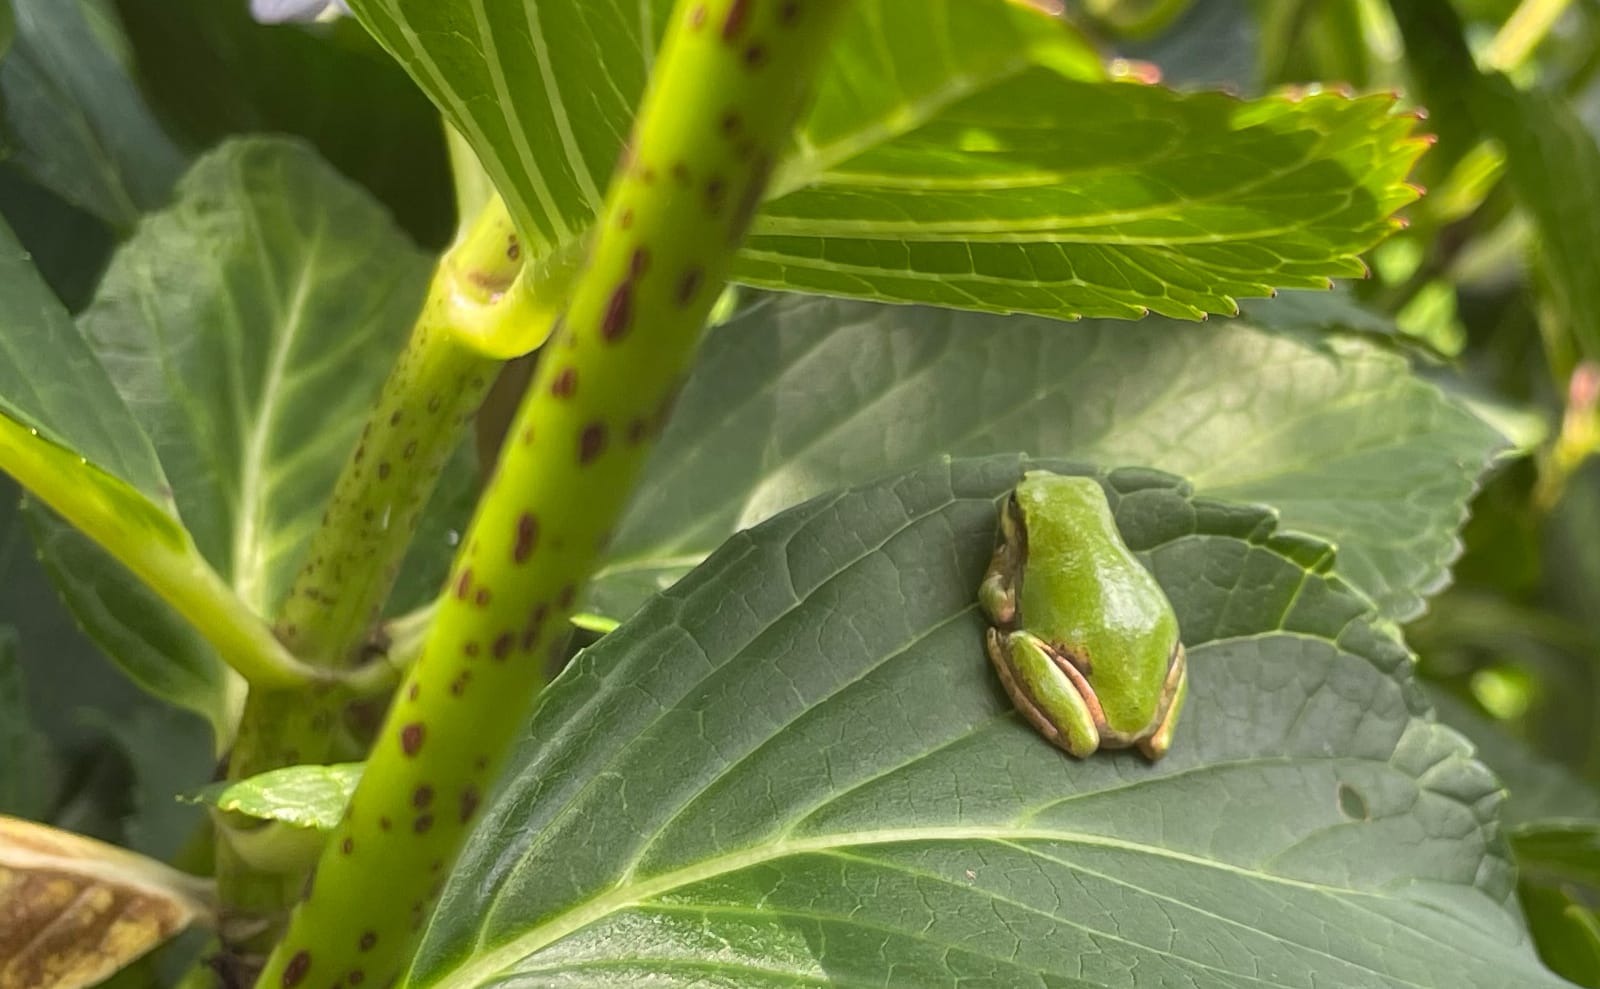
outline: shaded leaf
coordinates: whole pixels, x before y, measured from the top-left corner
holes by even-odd
[[[1472,742],[1480,759],[1502,779],[1510,782],[1508,797],[1502,815],[1507,826],[1530,824],[1553,818],[1600,818],[1600,790],[1560,763],[1543,757],[1531,747],[1449,693],[1438,691],[1433,694],[1440,718]]]
[[[210,923],[214,912],[208,884],[173,870],[158,862],[88,838],[13,818],[0,817],[0,932],[0,984],[38,989],[72,989],[97,983],[197,921]]]
[[[220,733],[199,718],[153,705],[124,712],[100,710],[82,712],[83,721],[99,729],[128,766],[121,780],[127,788],[127,806],[118,843],[134,851],[165,861],[174,861],[186,849],[192,858],[197,838],[209,824],[201,809],[182,803],[177,797],[214,778],[218,768],[217,740]]]
[[[12,814],[25,817],[39,817],[44,813],[53,788],[46,740],[34,727],[23,691],[23,674],[18,660],[16,634],[10,627],[0,626],[0,752],[6,755],[0,762],[0,814]]]
[[[1536,241],[1562,327],[1577,347],[1556,346],[1557,373],[1565,376],[1579,355],[1600,360],[1600,281],[1594,277],[1594,258],[1600,250],[1600,146],[1563,94],[1537,90],[1521,91],[1499,73],[1479,73],[1463,38],[1460,17],[1446,0],[1407,0],[1390,4],[1406,38],[1410,66],[1425,97],[1440,105],[1439,128],[1441,138],[1447,138],[1452,156],[1464,154],[1481,136],[1495,139],[1505,154],[1508,184],[1537,229]]]
[[[1145,470],[1115,471],[1105,479],[1121,532],[1172,598],[1190,654],[1191,691],[1171,754],[1154,765],[1127,751],[1076,762],[1044,743],[1011,709],[984,656],[975,592],[994,545],[998,502],[1029,464],[1010,457],[943,463],[806,503],[728,541],[712,559],[582,656],[546,691],[509,778],[447,887],[410,977],[410,985],[872,985],[1297,986],[1555,987],[1506,909],[1511,879],[1494,818],[1498,786],[1454,733],[1427,719],[1405,650],[1373,628],[1367,602],[1331,573],[1328,546],[1276,529],[1269,511],[1193,497],[1173,478]]]
[[[1038,318],[1004,318],[877,305],[775,296],[711,334],[593,592],[590,608],[620,618],[702,559],[731,533],[819,493],[944,455],[971,456],[1010,450],[1155,466],[1187,474],[1207,493],[1277,506],[1286,524],[1338,543],[1341,572],[1397,618],[1416,615],[1424,595],[1442,584],[1457,550],[1455,533],[1478,475],[1500,441],[1493,431],[1411,374],[1403,358],[1356,338],[1307,339],[1261,332],[1241,323],[1214,325],[1086,323],[1070,327]]]
[[[173,207],[150,217],[116,256],[93,305],[80,319],[84,335],[109,371],[124,401],[155,442],[183,519],[206,557],[257,614],[267,614],[286,591],[342,463],[355,447],[361,423],[418,310],[429,266],[367,195],[331,171],[306,146],[287,141],[259,139],[230,142],[200,160],[179,186]]]
[[[183,158],[157,124],[116,56],[90,26],[79,3],[60,0],[13,0],[17,31],[14,48],[0,64],[0,90],[4,95],[5,130],[12,157],[34,180],[121,230],[130,229],[143,212],[163,204],[183,167]]]
[[[361,776],[363,764],[355,763],[324,766],[300,765],[262,773],[244,780],[220,783],[205,788],[187,799],[251,817],[327,832],[337,826]]]
[[[57,299],[50,292],[10,229],[0,222],[0,411],[124,480],[148,497],[159,499],[166,482],[150,442],[130,415],[105,371]]]
[[[154,696],[208,719],[218,740],[228,738],[244,694],[244,683],[229,670],[205,636],[150,586],[127,570],[111,553],[49,509],[31,500],[24,511],[47,573],[84,630],[129,678]]]
[[[1569,882],[1585,885],[1600,893],[1600,817],[1588,820],[1548,820],[1528,823],[1511,832],[1512,847],[1519,868],[1527,878],[1549,882]]]
[[[1523,884],[1522,902],[1542,957],[1558,973],[1580,986],[1600,987],[1600,914],[1572,890]]]
[[[305,29],[264,29],[251,18],[247,3],[228,0],[116,0],[139,68],[141,88],[170,130],[192,147],[210,148],[233,134],[286,134],[304,137],[342,174],[366,186],[413,237],[426,246],[444,247],[455,227],[447,193],[450,177],[437,110],[400,66],[387,56],[368,32],[352,19]]]

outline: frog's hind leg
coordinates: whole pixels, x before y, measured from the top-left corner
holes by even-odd
[[[1158,729],[1148,737],[1139,741],[1136,746],[1151,762],[1161,758],[1169,749],[1177,720],[1186,697],[1188,683],[1186,657],[1184,648],[1180,642],[1175,649],[1174,661],[1169,669],[1167,693],[1172,697]]]
[[[1051,743],[1077,757],[1086,758],[1100,747],[1099,720],[1104,718],[1097,706],[1091,708],[1077,679],[1066,671],[1069,665],[1059,661],[1033,636],[1017,632],[1005,637],[992,627],[988,632],[988,652],[1006,691],[1018,711]]]

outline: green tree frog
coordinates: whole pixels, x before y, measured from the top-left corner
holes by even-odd
[[[1100,483],[1093,479],[1030,470],[1007,501],[1001,515],[1001,539],[980,589],[980,603],[992,623],[987,632],[987,652],[1015,706],[1049,741],[1077,757],[1087,757],[1100,748],[1136,747],[1154,761],[1167,751],[1187,688],[1186,659],[1174,610],[1159,585],[1123,542]]]

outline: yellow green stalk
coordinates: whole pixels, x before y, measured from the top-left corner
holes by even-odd
[[[561,649],[581,585],[591,576],[695,351],[704,324],[818,69],[845,0],[692,0],[678,5],[630,142],[614,178],[585,263],[503,447],[501,459],[462,545],[423,651],[397,694],[345,819],[324,850],[312,884],[258,981],[263,989],[344,984],[387,986],[402,973],[465,836],[543,680],[550,652]]]

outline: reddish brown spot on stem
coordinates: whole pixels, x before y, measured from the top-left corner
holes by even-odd
[[[508,657],[515,643],[515,637],[511,631],[501,633],[492,644],[492,655],[495,660],[502,661]]]
[[[379,825],[381,830],[385,832],[391,831],[392,823],[389,817],[385,816],[381,816],[379,819]]]
[[[358,969],[353,969],[348,973],[347,978],[348,983],[352,986],[359,986],[364,982],[365,978],[364,970]]]
[[[721,130],[726,135],[730,137],[737,135],[742,127],[742,120],[737,112],[730,109],[723,114],[720,121]]]
[[[406,756],[413,757],[419,752],[424,742],[426,731],[425,725],[420,722],[414,722],[403,726],[400,732],[400,741],[402,750]]]
[[[643,418],[636,417],[629,422],[627,437],[629,444],[636,445],[644,441],[648,434],[648,426]]]
[[[539,637],[549,607],[543,603],[538,603],[531,611],[522,636],[522,650],[531,650]]]
[[[470,671],[463,671],[451,682],[450,689],[452,695],[458,697],[463,695],[467,685],[470,683],[472,676]]]
[[[726,186],[722,178],[713,178],[708,180],[705,187],[706,208],[714,215],[720,211],[724,202],[726,194]]]
[[[574,584],[569,583],[564,585],[559,594],[557,602],[558,606],[561,610],[565,610],[570,609],[574,601],[576,592]]]
[[[788,25],[792,23],[798,15],[800,7],[798,0],[787,0],[781,6],[779,12],[779,20],[781,24]]]
[[[636,247],[630,259],[630,277],[636,279],[642,276],[648,268],[650,257],[646,247]]]
[[[761,67],[766,62],[766,50],[764,46],[758,43],[753,43],[744,50],[743,60],[746,67],[753,70]]]
[[[575,368],[567,367],[558,373],[551,387],[551,394],[558,398],[568,398],[575,394],[577,383],[577,373]]]
[[[391,472],[391,465],[386,461],[378,463],[377,471],[377,475],[380,480],[386,480],[389,476]]]
[[[481,801],[480,794],[476,787],[469,784],[462,792],[460,800],[460,821],[465,824],[473,817]]]
[[[697,30],[703,26],[707,18],[707,11],[704,3],[700,3],[691,11],[690,18],[690,25],[692,29]]]
[[[467,567],[462,570],[458,576],[455,589],[457,598],[464,600],[469,596],[471,588],[472,578],[472,571],[471,567]]]
[[[686,270],[681,277],[676,290],[675,301],[681,307],[687,307],[694,299],[704,279],[704,270],[697,265]]]
[[[389,419],[389,426],[395,426],[399,424],[403,418],[403,410],[397,410],[392,413]]]
[[[353,837],[346,837],[341,844],[341,852],[346,855],[349,855],[353,853],[354,845]]]
[[[359,950],[363,952],[369,951],[376,945],[378,938],[376,932],[370,930],[363,933],[360,938],[358,944]]]
[[[486,607],[492,599],[492,590],[486,586],[478,588],[474,596],[474,602],[479,607]]]
[[[463,646],[463,651],[466,656],[471,657],[475,657],[479,655],[480,649],[478,642],[474,640],[466,642]]]
[[[281,985],[286,989],[298,986],[308,973],[311,963],[311,957],[309,952],[305,950],[299,950],[285,966],[281,979]]]
[[[512,234],[508,239],[506,255],[509,260],[515,261],[519,259],[521,255],[521,250],[520,243],[516,235]]]
[[[420,809],[424,809],[430,805],[434,798],[434,789],[426,783],[417,787],[414,791],[412,797],[412,803],[415,808]]]
[[[633,226],[634,220],[634,212],[632,208],[626,208],[618,215],[618,225],[620,229],[627,230]]]
[[[532,513],[522,512],[517,521],[512,556],[514,563],[521,564],[526,562],[536,548],[539,529],[536,517]]]
[[[578,460],[581,466],[591,462],[601,454],[606,446],[607,432],[605,425],[599,422],[592,422],[583,428],[579,438],[578,451]]]
[[[434,822],[434,817],[430,814],[421,814],[415,820],[413,826],[414,833],[421,834],[425,833],[430,830]]]
[[[730,5],[722,26],[721,35],[724,40],[730,41],[737,37],[744,27],[749,9],[749,0],[735,0]]]
[[[624,336],[630,327],[632,312],[632,283],[626,281],[616,287],[613,292],[601,325],[601,335],[607,342],[616,342]]]

